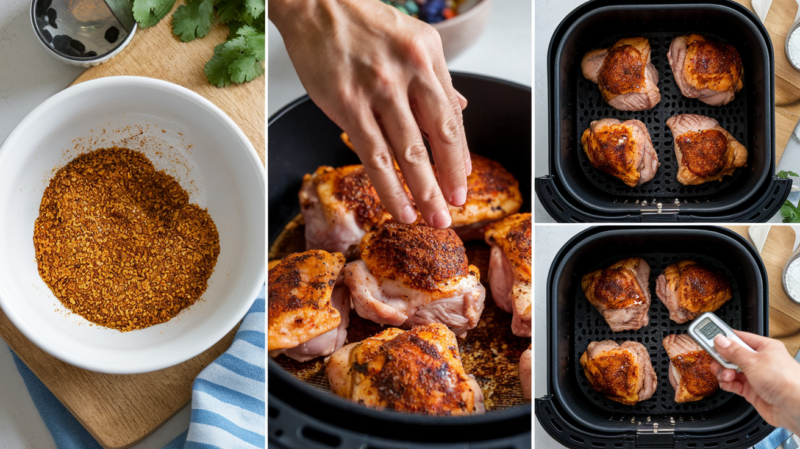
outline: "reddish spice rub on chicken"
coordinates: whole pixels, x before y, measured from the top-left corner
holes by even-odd
[[[484,413],[483,395],[476,381],[466,374],[462,366],[456,337],[446,326],[436,323],[415,327],[407,331],[391,328],[360,342],[347,345],[336,352],[327,360],[326,370],[332,391],[336,394],[368,407],[432,415],[464,415]]]
[[[663,339],[663,345],[670,359],[669,374],[670,382],[676,392],[675,401],[679,403],[697,401],[709,396],[716,392],[719,388],[718,379],[711,369],[711,362],[713,358],[705,351],[689,336],[684,334],[680,335],[672,334]]]
[[[657,386],[657,378],[648,353],[644,346],[637,342],[627,341],[620,345],[611,340],[597,342],[591,342],[581,357],[580,362],[589,383],[591,387],[611,400],[627,405],[632,405],[651,398]]]
[[[268,304],[268,349],[270,356],[275,357],[281,354],[302,362],[316,357],[329,355],[342,346],[346,338],[349,319],[350,303],[349,291],[341,282],[340,273],[346,261],[341,253],[328,253],[317,249],[301,253],[292,254],[279,261],[274,261],[269,263]]]
[[[678,86],[684,96],[697,99],[712,106],[719,106],[728,104],[743,87],[743,66],[741,58],[737,50],[729,44],[709,39],[697,34],[676,37],[672,42],[668,54],[668,59]]]
[[[660,164],[646,127],[640,120],[629,120],[622,122],[616,119],[607,118],[591,122],[590,127],[585,130],[581,138],[582,147],[592,166],[621,180],[630,187],[635,187],[651,180]]]
[[[516,335],[522,337],[531,337],[531,293],[531,214],[515,214],[489,226],[486,235],[486,241],[491,247],[490,259],[488,275],[492,296],[497,306],[507,312],[513,313],[512,324],[512,332]]]
[[[648,313],[650,305],[649,280],[650,268],[645,259],[634,257],[616,262],[607,268],[589,273],[582,278],[582,288],[588,300],[601,314],[614,332],[629,330],[637,330],[649,324],[649,318]]]
[[[656,280],[656,295],[663,302],[670,312],[670,319],[680,324],[693,320],[704,313],[716,311],[726,302],[732,298],[732,291],[731,284],[720,271],[697,263],[691,260],[685,260],[666,267],[665,271]]]
[[[361,316],[377,323],[406,328],[433,323],[443,323],[459,335],[465,335],[466,331],[476,326],[484,307],[485,289],[480,282],[480,274],[477,266],[469,265],[463,243],[452,229],[440,230],[428,227],[390,223],[366,234],[361,244],[361,259],[348,263],[344,269],[345,277],[344,282],[349,287],[355,310]]]
[[[696,185],[711,181],[720,180],[725,176],[732,175],[736,168],[746,167],[748,155],[747,149],[715,120],[709,117],[691,114],[683,114],[670,117],[666,123],[675,138],[674,142],[676,155],[679,166],[676,180],[685,185]]]

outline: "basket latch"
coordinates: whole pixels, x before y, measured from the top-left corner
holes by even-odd
[[[650,425],[641,426],[637,429],[636,440],[636,448],[674,448],[674,427],[663,427],[659,428],[659,424],[655,422]]]
[[[662,214],[676,214],[680,212],[679,208],[681,203],[679,199],[675,199],[672,204],[665,204],[654,199],[650,204],[645,200],[641,201],[640,205],[643,207],[639,210],[642,215]]]

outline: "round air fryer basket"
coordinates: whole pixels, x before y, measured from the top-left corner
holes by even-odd
[[[544,208],[559,222],[680,221],[733,222],[764,222],[776,214],[789,192],[792,182],[774,177],[774,77],[773,50],[768,32],[755,15],[741,5],[725,0],[656,1],[636,3],[624,0],[595,0],[582,5],[565,18],[553,34],[548,54],[549,110],[549,148],[536,151],[548,151],[550,175],[536,179],[536,190]],[[631,112],[617,111],[602,100],[598,87],[583,77],[580,67],[582,56],[591,49],[612,46],[620,37],[648,37],[651,47],[651,60],[658,72],[661,101],[650,110]],[[672,38],[695,32],[731,43],[740,52],[745,70],[744,87],[728,105],[715,107],[684,97],[676,84],[667,56]],[[699,114],[714,118],[749,150],[748,164],[723,180],[685,187],[676,180],[678,168],[672,133],[666,125],[667,118],[679,114]],[[591,122],[602,118],[639,119],[647,128],[661,164],[652,180],[633,188],[591,166],[581,147],[581,135]]]
[[[395,449],[413,447],[495,449],[529,449],[531,444],[531,404],[518,405],[480,415],[461,417],[435,417],[369,409],[312,386],[295,378],[273,360],[268,359],[268,415],[269,445],[281,448],[306,449],[332,448]],[[300,213],[297,194],[304,174],[313,172],[320,165],[340,166],[359,163],[358,158],[339,139],[340,129],[325,116],[308,97],[303,97],[276,113],[269,121],[268,179],[269,183],[269,243],[273,246],[286,225]],[[531,212],[531,101],[530,88],[499,80],[475,75],[452,73],[454,86],[469,100],[470,106],[464,111],[465,129],[471,150],[500,162],[518,179],[523,197],[523,212]]]
[[[715,313],[734,328],[768,336],[768,286],[766,270],[756,250],[742,237],[728,229],[709,227],[626,227],[602,226],[589,229],[575,236],[559,251],[550,268],[547,287],[548,349],[548,395],[536,400],[536,415],[543,427],[553,438],[570,447],[598,447],[631,448],[652,447],[675,448],[746,448],[763,439],[772,429],[743,398],[721,391],[700,401],[680,404],[674,402],[675,393],[668,379],[669,360],[662,344],[663,338],[672,333],[685,333],[691,323],[678,324],[669,319],[669,312],[655,294],[655,280],[669,264],[690,258],[721,270],[732,283],[733,297]],[[591,341],[601,341],[606,339],[639,341],[648,349],[658,380],[658,386],[652,398],[632,406],[625,406],[602,397],[589,387],[578,359]],[[633,255],[643,257],[651,267],[649,290],[651,294],[650,324],[637,331],[612,332],[600,314],[589,303],[582,291],[580,282],[583,275]]]

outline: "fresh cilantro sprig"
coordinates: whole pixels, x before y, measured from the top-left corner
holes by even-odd
[[[785,171],[781,170],[783,171],[778,172],[777,177],[782,179],[786,179],[790,176],[796,177],[800,177],[798,174],[792,171]]]
[[[248,82],[264,74],[266,21],[265,12],[266,8],[265,0],[185,0],[185,4],[179,6],[173,15],[172,20],[173,33],[183,42],[189,42],[207,36],[216,20],[229,27],[228,41],[216,46],[212,58],[205,66],[204,72],[211,84],[221,87],[234,83]],[[169,13],[176,0],[134,0],[133,9],[135,18],[141,27],[146,28],[156,24]]]
[[[780,213],[783,218],[783,223],[800,223],[800,210],[792,204],[789,200],[786,200],[780,209]]]

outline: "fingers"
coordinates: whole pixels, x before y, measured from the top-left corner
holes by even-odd
[[[346,131],[354,147],[365,167],[366,171],[384,206],[395,219],[403,223],[413,223],[417,215],[410,200],[397,175],[391,151],[371,111],[364,111],[359,116],[352,127]]]
[[[460,107],[462,110],[467,108],[468,102],[466,98],[459,92],[457,90],[453,89],[459,101]]]
[[[435,228],[446,228],[450,226],[451,220],[448,208],[433,171],[419,128],[407,102],[398,101],[385,104],[380,110],[384,132],[407,184],[426,223]]]
[[[434,71],[439,82],[449,99],[454,110],[454,114],[458,116],[461,129],[461,140],[462,150],[464,154],[465,168],[465,172],[467,176],[472,172],[472,167],[469,149],[467,144],[466,137],[464,130],[462,110],[466,108],[467,104],[466,98],[461,95],[453,86],[451,77],[445,61],[443,53],[439,51],[439,55],[433,60]]]
[[[755,350],[759,351],[775,343],[780,343],[773,339],[755,334],[741,331],[737,330],[734,330],[737,336],[743,340],[746,344]]]
[[[463,205],[466,200],[467,189],[466,178],[466,165],[464,148],[463,127],[461,122],[460,109],[457,98],[453,96],[452,100],[445,95],[444,91],[438,84],[421,81],[416,81],[411,87],[410,94],[414,105],[419,127],[424,130],[430,142],[439,177],[439,184],[445,199],[448,203],[457,206]],[[459,110],[457,115],[453,110]]]
[[[718,335],[714,340],[715,348],[723,358],[737,365],[742,371],[746,371],[757,364],[758,354],[748,350],[734,341],[722,335]]]

